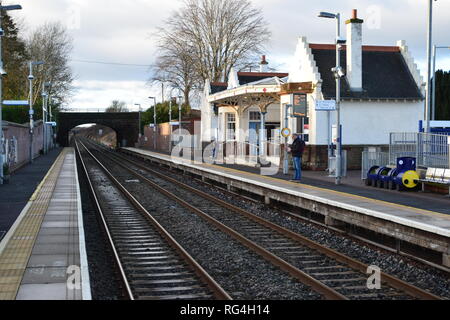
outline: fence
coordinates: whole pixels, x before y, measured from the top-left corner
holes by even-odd
[[[446,135],[431,134],[425,133],[391,133],[390,136],[389,161],[390,164],[395,164],[398,157],[415,157],[417,160],[417,165],[423,167],[445,168],[444,169],[450,168],[450,160],[449,156],[450,142],[450,137]]]
[[[364,151],[362,155],[362,173],[361,177],[362,179],[366,179],[367,178],[367,174],[370,168],[374,166],[379,166],[381,167],[386,166],[390,164],[390,159],[389,161],[390,156],[389,152],[378,152],[380,151],[374,152]]]

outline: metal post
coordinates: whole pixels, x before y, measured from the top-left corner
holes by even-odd
[[[178,105],[179,113],[179,128],[181,131],[182,127],[182,98],[183,97],[179,96],[179,107]]]
[[[29,72],[30,70],[29,79],[29,106],[30,134],[30,146],[29,150],[30,154],[30,163],[33,163],[33,141],[34,127],[33,112],[34,114],[33,107],[33,87],[32,82],[34,78],[32,74],[32,67],[33,65],[31,61],[29,64]]]
[[[337,121],[337,132],[336,167],[336,174],[335,183],[340,186],[341,183],[341,134],[340,125],[341,127],[340,120],[340,89],[341,85],[339,75],[336,78],[336,99]],[[336,15],[337,24],[337,28],[336,51],[336,70],[339,70],[340,66],[340,51],[341,45],[337,42],[340,38],[340,14]]]
[[[432,76],[433,76],[432,89],[432,120],[436,120],[436,109],[435,111],[436,105],[436,52],[437,48],[435,44],[433,47],[433,68],[432,66],[433,71]]]
[[[288,137],[285,137],[284,140],[285,140],[284,157],[283,172],[286,176],[289,172],[289,164],[287,146],[288,148]],[[289,108],[287,104],[285,107],[284,127],[284,128],[288,128],[289,124],[289,120],[288,116]]]
[[[172,97],[170,94],[169,100],[170,98],[169,105],[169,151],[171,154],[172,150],[172,123],[171,125],[172,119]]]
[[[260,111],[261,116],[261,120],[260,137],[260,160],[266,156],[266,140],[265,123],[265,119],[267,112]]]
[[[434,0],[429,0],[428,7],[428,21],[427,44],[427,73],[426,92],[425,115],[426,131],[424,132],[430,133],[430,107],[431,93],[430,89],[431,81],[431,65],[432,43],[432,11],[433,7],[432,2]]]
[[[45,94],[46,96],[45,89],[45,82],[44,80],[42,87],[42,113],[43,131],[43,150],[42,150],[45,155],[46,151],[46,146],[45,148],[46,142],[45,143],[46,138],[46,134],[45,115],[45,111],[46,105],[45,107],[46,99]]]

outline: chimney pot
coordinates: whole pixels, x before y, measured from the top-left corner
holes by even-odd
[[[260,72],[267,72],[267,68],[268,62],[266,60],[266,55],[262,55],[262,60],[260,64]]]
[[[358,19],[357,16],[357,9],[353,9],[353,12],[352,19]]]

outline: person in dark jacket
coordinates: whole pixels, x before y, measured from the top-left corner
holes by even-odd
[[[295,171],[295,175],[293,180],[290,181],[299,182],[301,181],[302,174],[301,169],[302,157],[305,147],[305,142],[301,139],[299,134],[293,134],[293,142],[290,147],[290,151],[292,154],[293,162]]]

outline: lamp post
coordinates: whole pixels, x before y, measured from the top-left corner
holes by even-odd
[[[427,42],[427,72],[426,93],[425,114],[426,132],[430,133],[430,111],[431,89],[430,91],[431,83],[431,66],[432,44],[432,26],[433,4],[433,0],[428,0],[428,19]]]
[[[336,107],[337,137],[336,160],[336,174],[335,181],[337,185],[341,185],[341,159],[341,149],[342,145],[341,136],[340,109],[340,88],[341,86],[340,81],[344,74],[342,67],[340,65],[340,51],[342,44],[346,42],[341,39],[340,35],[341,31],[340,24],[340,13],[335,14],[326,12],[320,12],[319,17],[321,18],[336,19],[336,67],[331,70],[335,74],[336,82]]]
[[[433,74],[432,94],[432,120],[437,120],[435,119],[436,115],[436,59],[437,49],[450,49],[450,46],[438,46],[434,45],[433,48],[433,71],[432,76]]]
[[[154,121],[153,134],[154,150],[156,150],[156,97],[149,97],[149,99],[153,99],[154,101]]]
[[[4,34],[4,31],[1,26],[3,11],[19,10],[23,8],[19,5],[12,5],[2,6],[0,1],[0,184],[3,184],[4,173],[3,170],[4,158],[3,137],[3,131],[2,108],[3,104],[2,89],[2,78],[6,73],[3,68],[2,49],[2,38]]]
[[[30,153],[30,163],[33,163],[33,144],[34,126],[34,122],[33,117],[34,113],[33,106],[33,85],[32,83],[34,79],[33,72],[33,66],[36,65],[42,65],[45,63],[42,61],[30,61],[29,64],[29,71],[30,73],[28,78],[29,80],[29,107],[30,129],[30,149],[29,147]]]
[[[139,111],[138,109],[139,115],[139,139],[142,137],[141,126],[141,104],[135,104],[135,106],[139,106]]]
[[[182,101],[183,103],[182,99],[182,96],[178,96],[179,101],[178,101],[179,117],[179,127],[181,133],[182,125]]]
[[[42,111],[43,131],[43,151],[45,155],[48,152],[47,147],[48,143],[47,138],[47,134],[48,136],[47,129],[47,121],[48,109],[47,111],[48,105],[48,98],[49,94],[47,88],[50,87],[51,83],[49,82],[44,82],[44,83],[42,87]]]

